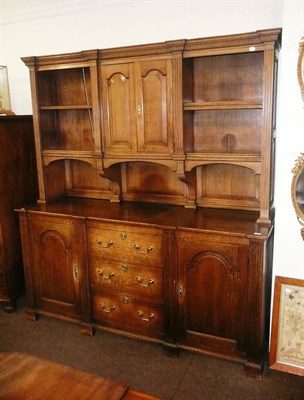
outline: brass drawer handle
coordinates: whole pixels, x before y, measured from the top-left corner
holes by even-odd
[[[155,315],[152,312],[148,317],[144,317],[144,313],[142,311],[138,311],[138,315],[139,315],[141,320],[146,322],[150,322],[150,320],[154,318]]]
[[[142,288],[143,287],[148,287],[153,284],[154,284],[154,280],[153,279],[149,279],[149,281],[145,284],[141,282],[143,282],[142,278],[138,277],[137,276],[136,280]]]
[[[100,244],[100,247],[104,248],[108,248],[114,244],[115,243],[111,240],[110,239],[106,245],[102,245],[102,241],[99,239],[96,240],[96,241],[99,246]]]
[[[109,276],[105,276],[103,271],[101,270],[99,270],[97,271],[100,277],[105,280],[109,280],[110,279],[115,275],[114,272],[111,272],[107,275]]]
[[[139,253],[143,254],[147,254],[153,250],[153,247],[152,246],[148,246],[146,250],[141,250],[140,245],[136,244],[135,243],[134,247]]]
[[[101,303],[100,306],[103,310],[105,313],[109,313],[113,312],[116,308],[114,305],[112,306],[108,309],[106,308],[105,304]]]

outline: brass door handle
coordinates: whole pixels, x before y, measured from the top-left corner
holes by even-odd
[[[115,243],[111,240],[109,240],[107,244],[103,245],[101,240],[99,239],[96,240],[96,241],[99,246],[103,248],[108,248],[114,244]]]
[[[152,246],[148,246],[146,250],[141,250],[140,245],[136,244],[135,243],[134,247],[139,253],[143,254],[147,254],[153,250],[153,247]]]
[[[152,312],[148,317],[144,317],[144,313],[142,311],[138,311],[138,315],[139,315],[141,320],[147,322],[151,322],[149,321],[155,317],[155,316]]]
[[[106,304],[101,303],[100,306],[103,310],[105,313],[109,313],[113,312],[116,308],[114,305],[107,309],[105,305]]]
[[[105,276],[103,271],[101,270],[99,270],[97,271],[100,277],[105,280],[109,280],[110,279],[115,275],[114,272],[110,272],[107,276]]]
[[[139,284],[142,287],[146,287],[146,288],[153,284],[154,284],[154,280],[152,278],[150,279],[149,280],[146,284],[142,283],[143,282],[142,278],[138,277],[137,276],[136,280]]]

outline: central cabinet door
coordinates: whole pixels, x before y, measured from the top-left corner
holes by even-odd
[[[220,237],[197,234],[197,236],[185,233],[179,233],[178,240],[178,271],[179,275],[178,284],[179,320],[179,341],[182,345],[208,352],[240,358],[244,358],[247,307],[246,300],[247,272],[248,246],[242,244],[240,239]]]
[[[103,108],[105,143],[105,156],[119,153],[124,157],[140,153],[173,154],[172,102],[172,60],[159,59],[106,65],[102,65],[101,69],[102,79]]]
[[[84,248],[82,229],[75,220],[70,219],[39,217],[36,216],[30,219],[30,230],[32,247],[34,287],[35,307],[40,311],[63,316],[72,319],[78,320],[82,317],[81,296],[81,281],[84,280],[84,273],[83,269],[84,261],[84,255],[82,255]]]

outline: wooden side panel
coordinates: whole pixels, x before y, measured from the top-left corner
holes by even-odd
[[[36,201],[38,196],[37,177],[32,116],[1,116],[0,121],[0,236],[0,301],[4,303],[4,308],[8,311],[13,311],[17,297],[24,293],[24,283],[22,261],[20,233],[17,216],[14,209]]]

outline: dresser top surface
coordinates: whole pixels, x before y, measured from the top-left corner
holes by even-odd
[[[85,199],[75,198],[64,198],[45,204],[35,204],[26,208],[26,211],[32,213],[45,213],[53,215],[66,216],[70,216],[76,218],[85,218],[94,219],[111,222],[130,223],[154,226],[169,229],[182,229],[199,230],[217,233],[224,233],[244,236],[245,235],[268,236],[272,226],[261,226],[257,224],[258,213],[254,212],[231,210],[202,208],[194,209],[188,209],[178,206],[130,202],[112,203],[106,200]]]

